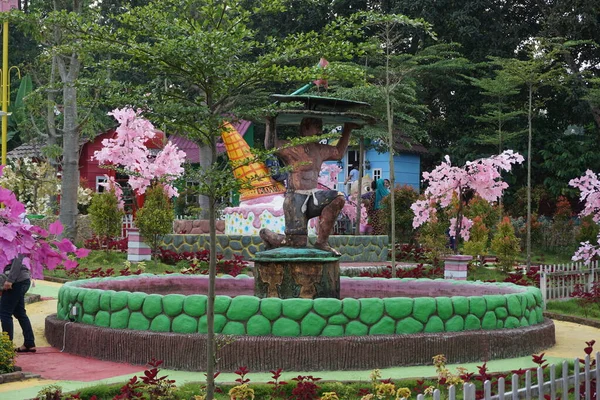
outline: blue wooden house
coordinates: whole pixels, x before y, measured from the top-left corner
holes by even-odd
[[[395,144],[394,167],[396,185],[400,186],[405,185],[410,185],[414,187],[416,191],[419,191],[421,178],[421,156],[427,152],[427,149],[422,145],[411,139],[399,136]],[[390,175],[389,154],[381,143],[375,142],[370,142],[364,147],[366,148],[363,167],[363,176],[368,176],[372,179],[389,179]],[[343,187],[343,183],[347,176],[353,165],[359,166],[360,158],[358,146],[354,147],[349,147],[340,163],[337,164],[343,169],[338,178],[338,186],[337,190],[347,192],[347,188]]]

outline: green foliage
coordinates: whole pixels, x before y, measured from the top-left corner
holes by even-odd
[[[490,203],[479,196],[476,196],[468,202],[467,206],[464,212],[465,216],[470,219],[475,220],[476,217],[480,217],[484,226],[487,227],[495,227],[500,219],[502,212],[501,207],[498,205]]]
[[[473,219],[473,225],[470,231],[470,239],[464,243],[463,247],[463,251],[465,254],[474,256],[476,259],[481,260],[482,256],[486,254],[488,244],[489,236],[489,230],[483,221],[482,217],[478,216]]]
[[[46,214],[50,212],[49,206],[51,198],[56,195],[59,182],[56,176],[56,170],[46,161],[35,162],[30,158],[21,158],[6,166],[3,170],[3,174],[0,178],[0,185],[13,191],[19,201],[26,204],[29,213],[36,214]]]
[[[492,250],[498,258],[498,263],[501,269],[506,272],[511,271],[520,252],[520,248],[519,241],[515,234],[514,229],[509,217],[504,217],[501,222],[497,226],[496,231],[492,240],[491,245]]]
[[[567,246],[573,244],[573,229],[574,231],[573,213],[570,202],[563,196],[559,196],[556,205],[556,209],[554,213],[552,227],[552,233],[553,241],[555,246]]]
[[[42,388],[37,394],[34,400],[60,400],[64,398],[63,391],[62,387],[58,385],[49,385]]]
[[[428,250],[428,258],[433,262],[437,260],[441,260],[443,256],[450,253],[450,249],[448,240],[449,238],[447,234],[448,228],[448,221],[441,221],[436,217],[434,217],[419,229],[418,236],[419,243]]]
[[[600,232],[600,228],[598,224],[594,221],[592,215],[588,215],[581,218],[580,228],[576,236],[576,241],[580,243],[581,242],[589,241],[591,243],[597,242],[597,237]]]
[[[91,226],[96,235],[105,239],[117,237],[121,236],[122,220],[124,212],[118,207],[118,200],[114,191],[109,191],[95,194],[92,199],[91,204],[88,209],[91,221]]]
[[[0,335],[0,373],[8,373],[14,371],[14,363],[16,354],[13,343],[9,338],[7,332],[2,332]]]
[[[414,241],[414,230],[412,227],[412,223],[414,215],[410,208],[410,207],[418,198],[418,194],[411,185],[405,185],[401,187],[397,187],[394,191],[395,200],[394,204],[395,210],[395,223],[397,239],[396,241],[402,243],[409,243]],[[391,196],[386,196],[383,200],[383,204],[382,213],[384,221],[391,221],[390,208],[391,210]]]
[[[155,258],[160,243],[163,236],[172,232],[174,215],[171,203],[165,192],[163,187],[159,185],[154,185],[146,191],[144,205],[136,214],[135,224],[144,240],[151,248]]]

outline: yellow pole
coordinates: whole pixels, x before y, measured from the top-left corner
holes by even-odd
[[[8,117],[8,76],[9,72],[8,63],[8,21],[3,22],[3,48],[2,71],[2,147],[2,165],[6,165],[7,149],[7,139]]]

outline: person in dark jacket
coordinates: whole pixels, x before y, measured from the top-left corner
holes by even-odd
[[[14,334],[13,315],[20,324],[24,337],[24,344],[16,349],[16,352],[21,353],[28,352],[32,353],[36,351],[35,340],[33,330],[25,309],[25,294],[29,290],[31,283],[30,272],[23,263],[24,256],[20,256],[14,259],[12,263],[4,268],[4,273],[6,276],[6,280],[2,286],[2,295],[0,298],[0,320],[3,331],[7,333],[12,342]]]

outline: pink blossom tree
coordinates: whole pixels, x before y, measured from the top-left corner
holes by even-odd
[[[174,144],[168,143],[155,156],[151,154],[145,143],[152,140],[156,135],[157,131],[151,122],[141,117],[141,112],[128,108],[116,109],[109,113],[119,122],[115,137],[103,140],[103,149],[95,152],[93,157],[97,159],[101,165],[112,167],[123,167],[130,176],[129,183],[136,194],[141,195],[145,193],[146,189],[153,181],[162,183],[169,197],[178,196],[177,189],[172,186],[172,182],[184,172],[183,165],[185,158],[185,153],[177,148]]]
[[[429,184],[424,193],[425,197],[412,204],[411,208],[415,215],[412,228],[416,228],[429,221],[437,211],[437,207],[445,208],[450,207],[454,198],[458,198],[458,209],[455,217],[450,220],[450,236],[468,241],[472,221],[463,215],[463,197],[467,192],[471,191],[490,203],[498,200],[509,185],[501,180],[501,171],[511,171],[513,164],[521,164],[525,160],[521,155],[510,150],[506,150],[502,153],[488,158],[484,158],[469,162],[463,167],[452,166],[449,156],[430,173],[423,172],[423,181]],[[456,253],[458,240],[455,241],[453,246]]]
[[[597,174],[588,169],[583,176],[570,180],[569,185],[580,190],[580,199],[584,204],[584,208],[580,215],[592,215],[593,219],[596,223],[600,223],[600,180]],[[580,247],[575,253],[572,258],[573,261],[583,261],[586,265],[590,264],[592,260],[600,256],[600,234],[596,244],[592,244],[588,241],[580,243]]]
[[[23,263],[30,271],[33,278],[43,278],[43,268],[54,269],[62,264],[66,269],[76,268],[77,263],[72,256],[79,258],[87,256],[90,250],[85,249],[77,249],[69,239],[57,239],[64,229],[59,220],[49,225],[48,231],[40,227],[27,224],[24,217],[25,206],[17,200],[15,194],[6,188],[0,187],[0,203],[2,207],[0,211],[0,265],[4,266],[10,264],[18,255],[24,255]],[[0,166],[0,175],[4,166]]]

